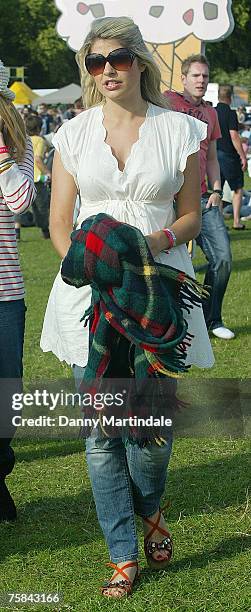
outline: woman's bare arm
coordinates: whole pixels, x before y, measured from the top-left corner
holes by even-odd
[[[51,239],[56,250],[62,258],[64,258],[71,244],[70,237],[73,227],[73,214],[77,193],[77,188],[73,177],[63,166],[59,153],[55,150],[52,172],[52,189],[50,211],[50,231]]]
[[[175,233],[177,240],[176,245],[184,244],[199,234],[201,227],[201,201],[200,174],[198,153],[188,156],[186,167],[184,173],[184,183],[176,198],[176,207],[177,219],[169,228]],[[160,230],[146,237],[150,248],[154,257],[162,251],[168,248],[168,239],[163,231]]]

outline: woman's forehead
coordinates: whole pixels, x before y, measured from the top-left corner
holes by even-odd
[[[109,38],[111,39],[96,39],[93,43],[91,47],[91,52],[94,53],[99,53],[105,55],[105,56],[115,49],[121,48],[125,48],[123,46],[118,39],[114,38]]]

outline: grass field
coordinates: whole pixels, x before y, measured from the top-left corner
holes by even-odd
[[[170,465],[166,498],[173,500],[168,520],[175,544],[175,555],[168,571],[154,574],[147,569],[142,548],[142,528],[138,520],[141,548],[142,578],[131,599],[118,602],[102,599],[97,588],[104,578],[110,575],[104,564],[109,558],[97,520],[81,442],[76,440],[15,441],[17,464],[8,482],[18,508],[18,521],[14,524],[1,524],[0,529],[0,553],[1,557],[0,592],[43,593],[59,592],[64,594],[64,603],[56,605],[13,606],[12,610],[72,610],[78,612],[116,610],[138,612],[249,612],[251,596],[249,587],[248,554],[250,545],[249,496],[248,490],[250,473],[249,453],[250,443],[247,437],[214,437],[208,438],[177,438]],[[43,316],[49,292],[60,262],[49,241],[43,241],[37,228],[22,229],[20,250],[27,291],[27,316],[24,367],[24,381],[41,380],[54,380],[71,376],[70,367],[60,364],[54,356],[40,352],[39,341]],[[204,379],[223,378],[251,379],[250,306],[251,300],[250,253],[251,221],[247,231],[241,232],[230,231],[233,255],[233,270],[224,304],[224,322],[236,332],[236,338],[229,343],[212,338],[216,361],[213,370],[192,370],[188,376]],[[204,261],[198,250],[195,263],[201,265]],[[0,600],[0,610],[5,609]]]

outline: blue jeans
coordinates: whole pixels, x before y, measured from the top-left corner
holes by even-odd
[[[211,207],[207,209],[206,206],[208,199],[207,197],[202,197],[202,226],[201,231],[196,241],[202,250],[208,262],[208,266],[204,281],[204,284],[210,286],[210,294],[209,298],[203,301],[203,308],[205,319],[208,329],[213,329],[222,325],[222,304],[231,271],[231,265],[232,259],[230,247],[230,242],[222,213],[218,206]]]
[[[158,510],[161,497],[164,493],[168,466],[172,448],[172,437],[161,447],[154,443],[142,448],[137,445],[126,442],[119,438],[106,438],[99,429],[93,429],[91,434],[86,440],[86,458],[99,522],[109,549],[111,560],[116,563],[138,558],[138,545],[135,520],[135,514],[144,517],[150,517]],[[85,370],[75,365],[73,369],[77,388]]]
[[[240,217],[246,217],[251,215],[251,205],[250,205],[243,203],[240,210]],[[224,213],[233,215],[233,205],[230,203],[225,206],[224,207]],[[244,202],[244,197],[242,201],[242,202]]]
[[[25,322],[25,309],[24,299],[9,301],[0,301],[0,387],[1,385],[1,379],[13,379],[20,380],[20,386],[23,370],[22,364],[23,352],[23,346]],[[10,445],[11,437],[0,438],[0,477],[4,477],[13,470],[15,461],[14,452]],[[12,412],[11,403],[11,396],[8,401],[5,394],[1,393],[0,402],[0,431],[3,435],[3,422],[6,426],[6,420],[11,419]],[[1,424],[1,415],[2,417],[2,427]]]
[[[44,230],[48,230],[49,224],[49,212],[50,194],[48,188],[43,182],[37,181],[35,185],[36,189],[36,197],[32,205],[32,209],[35,222],[36,226]]]

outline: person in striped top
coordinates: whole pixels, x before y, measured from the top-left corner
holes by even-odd
[[[16,516],[16,508],[5,482],[5,476],[12,471],[15,461],[14,452],[10,445],[11,439],[14,432],[11,426],[11,385],[7,388],[5,379],[15,381],[14,388],[16,392],[21,390],[23,345],[25,318],[24,285],[19,262],[16,239],[14,216],[26,211],[32,203],[35,193],[33,178],[34,174],[33,151],[31,140],[26,136],[24,122],[13,104],[14,94],[8,87],[8,71],[0,60],[0,385],[1,389],[0,398],[0,437],[0,461],[0,520],[14,520]]]

